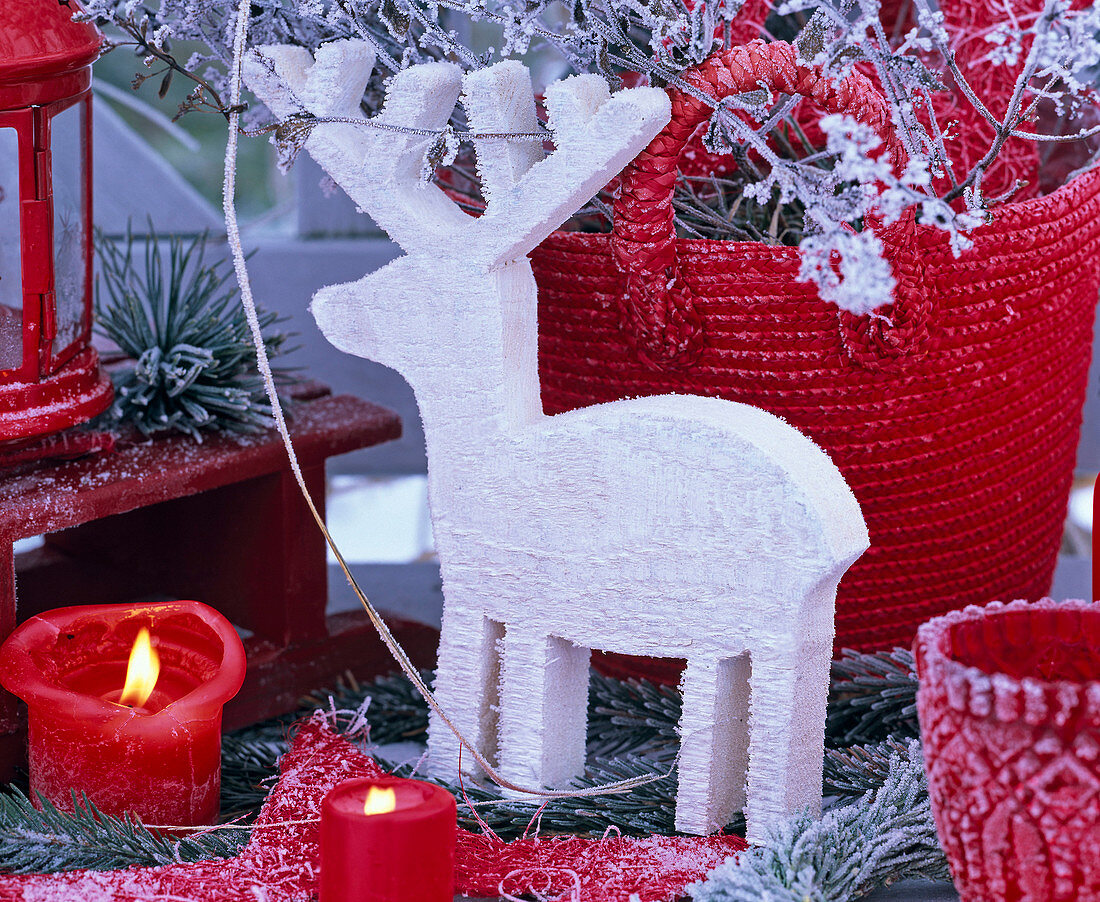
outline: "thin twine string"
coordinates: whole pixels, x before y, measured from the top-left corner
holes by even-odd
[[[284,415],[264,342],[244,254],[235,204],[236,170],[243,74],[242,65],[246,44],[251,0],[239,0],[235,34],[229,122],[223,186],[223,208],[235,271],[241,292],[242,301],[257,355],[257,362],[272,409],[273,418],[287,452],[292,472],[311,514],[344,574],[386,647],[420,694],[494,783],[505,789],[542,799],[580,798],[622,793],[667,778],[671,773],[638,777],[586,788],[556,791],[524,786],[502,776],[457,727],[438,702],[405,651],[357,582],[316,507],[305,482]],[[162,827],[162,829],[193,829],[184,827]],[[220,829],[222,825],[210,825],[209,829]]]

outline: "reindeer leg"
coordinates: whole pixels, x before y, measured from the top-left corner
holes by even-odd
[[[496,751],[496,708],[499,689],[499,662],[498,643],[504,634],[502,625],[482,615],[478,610],[465,608],[448,600],[445,608],[440,641],[434,693],[447,716],[481,754],[491,761]],[[453,779],[459,774],[460,740],[433,710],[430,714],[428,745],[429,770],[433,775]],[[461,772],[475,775],[479,769],[468,751],[461,750]]]
[[[508,625],[505,635],[502,668],[500,764],[502,774],[517,783],[547,787],[560,786],[584,771],[590,651],[559,638],[537,634],[523,627]]]
[[[719,661],[707,660],[689,660],[681,685],[682,697],[682,712],[678,730],[681,737],[681,751],[678,768],[679,779],[675,824],[677,830],[686,833],[707,834],[721,829],[744,804],[747,760],[749,714],[749,655],[743,654],[738,657]]]
[[[771,829],[787,816],[808,807],[815,812],[820,810],[823,762],[823,739],[831,655],[831,642],[819,640],[805,642],[788,657],[754,660],[752,675],[752,715],[746,812],[748,841],[762,842]]]

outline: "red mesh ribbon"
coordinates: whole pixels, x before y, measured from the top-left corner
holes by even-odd
[[[264,824],[319,819],[322,798],[343,780],[382,774],[378,764],[316,719],[301,726],[281,764],[279,781],[264,805],[251,841],[238,857],[226,860],[104,872],[80,871],[52,875],[0,877],[0,902],[146,902],[153,899],[200,902],[296,902],[317,897],[319,870],[318,823],[263,828]],[[747,846],[739,837],[676,837],[584,839],[570,836],[519,840],[508,844],[460,829],[456,857],[456,893],[477,896],[497,896],[502,889],[516,897],[531,891],[571,902],[627,902],[635,892],[641,902],[668,902],[682,895],[686,887]]]
[[[689,92],[669,88],[673,114],[670,123],[622,173],[620,193],[615,205],[612,246],[616,263],[625,276],[625,291],[619,301],[638,354],[657,367],[674,367],[696,361],[703,343],[703,321],[678,266],[672,202],[679,159],[699,125],[711,118],[712,105]],[[719,99],[765,87],[773,92],[802,95],[813,100],[825,112],[847,115],[870,126],[887,138],[887,146],[896,164],[905,155],[891,133],[889,106],[869,79],[857,71],[839,84],[822,75],[820,68],[798,65],[796,48],[786,42],[754,42],[722,51],[685,75],[685,80],[704,96]]]

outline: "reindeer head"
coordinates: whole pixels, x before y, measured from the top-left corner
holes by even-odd
[[[546,156],[541,139],[517,141],[490,136],[517,133],[539,135],[535,101],[527,68],[512,60],[466,74],[445,61],[418,65],[393,76],[382,111],[368,125],[358,106],[375,61],[372,49],[364,42],[342,41],[320,46],[314,59],[303,47],[264,47],[246,63],[245,76],[253,90],[281,120],[305,112],[322,120],[311,132],[304,148],[408,254],[353,285],[324,288],[310,307],[322,331],[336,347],[396,368],[416,387],[431,375],[425,369],[461,371],[463,381],[479,379],[473,369],[486,370],[485,379],[537,384],[536,356],[535,283],[525,256],[629,162],[667,124],[671,104],[663,91],[640,87],[611,96],[604,79],[590,75],[569,78],[547,88],[546,103],[555,149]],[[475,139],[479,175],[487,205],[481,217],[468,216],[437,186],[421,179],[426,146],[445,128],[461,95],[473,134],[491,137]]]

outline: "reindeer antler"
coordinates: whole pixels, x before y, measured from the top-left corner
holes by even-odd
[[[551,86],[546,93],[556,148],[545,160],[540,142],[489,138],[477,141],[478,166],[488,203],[486,213],[476,221],[462,212],[438,187],[420,181],[421,162],[428,145],[449,120],[463,84],[460,70],[450,63],[435,62],[412,67],[394,76],[376,124],[401,127],[402,132],[333,122],[316,125],[305,147],[357,203],[410,254],[430,249],[433,256],[460,255],[464,261],[492,268],[525,255],[630,161],[667,124],[671,106],[663,91],[640,87],[611,96],[599,76],[577,76]],[[320,118],[362,118],[358,103],[374,63],[374,52],[362,41],[340,41],[320,47],[314,61],[302,47],[261,47],[258,58],[246,61],[245,76],[252,89],[280,119],[307,111]],[[538,133],[530,76],[519,62],[506,61],[466,75],[464,102],[475,134]]]
[[[550,126],[556,147],[550,155],[534,165],[507,191],[497,191],[490,199],[486,212],[475,224],[475,241],[486,246],[492,267],[523,257],[603,187],[663,129],[672,114],[669,98],[663,91],[651,88],[633,88],[611,95],[605,81],[598,75],[580,75],[554,83],[545,90]]]

